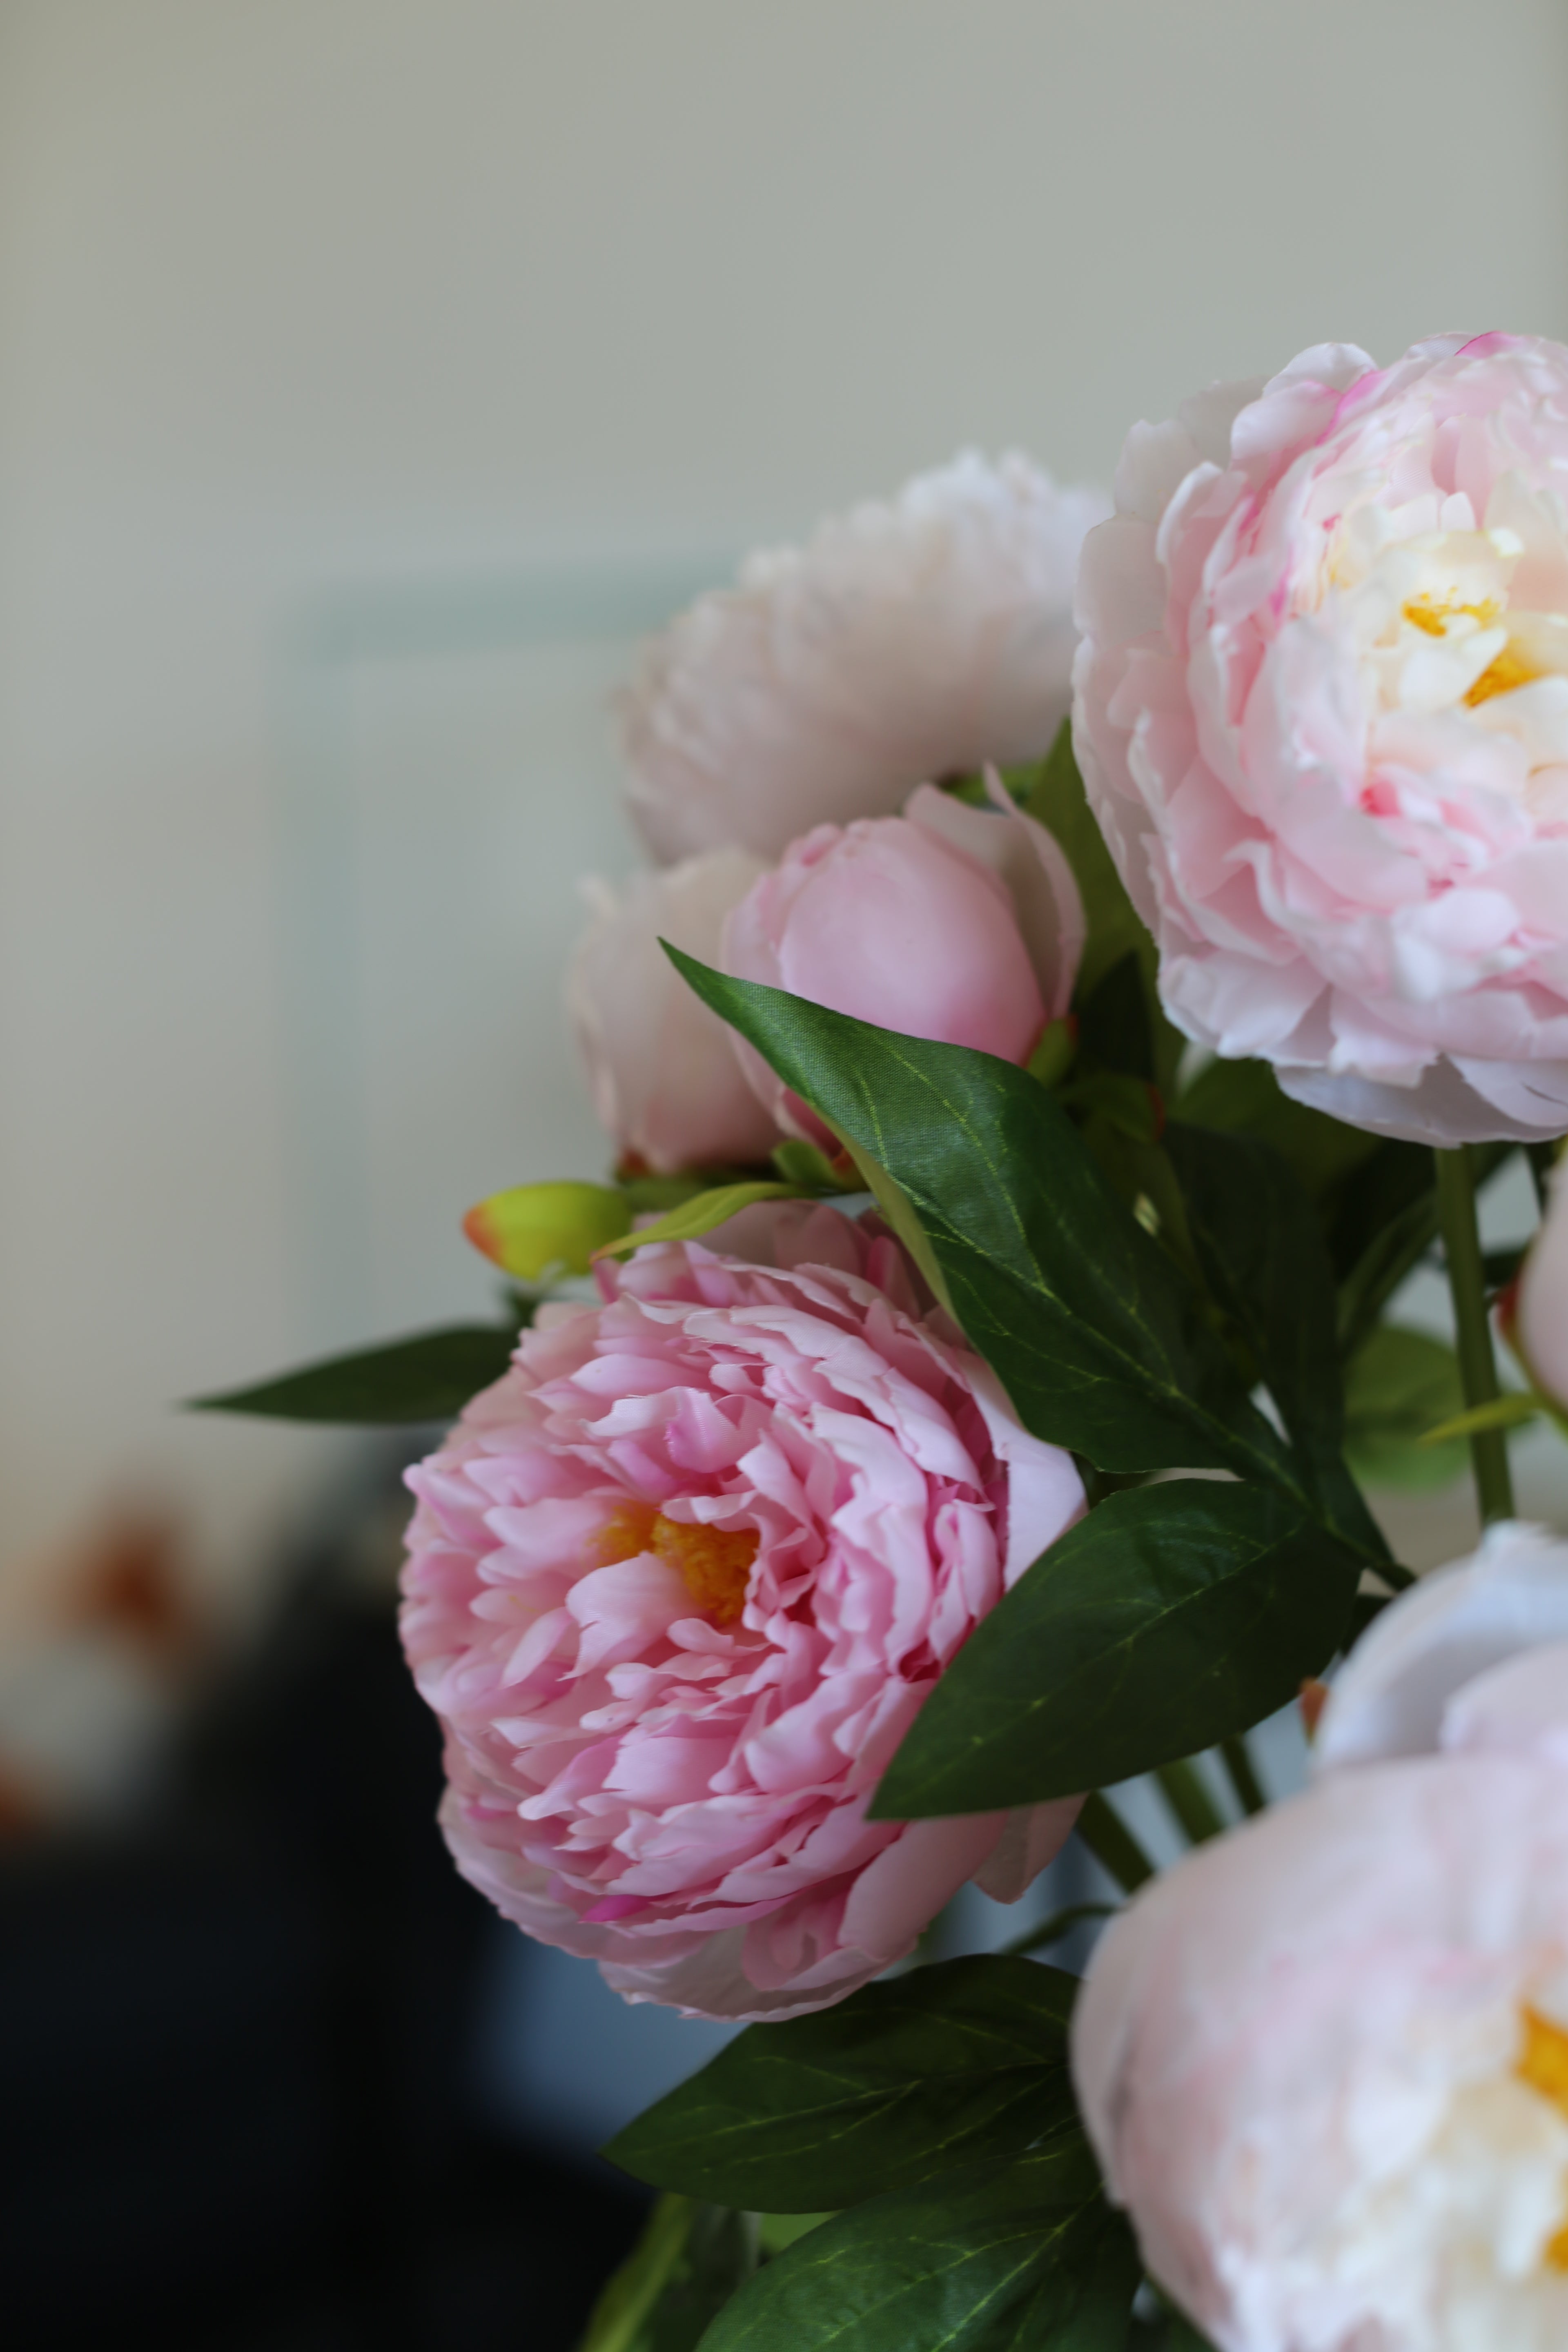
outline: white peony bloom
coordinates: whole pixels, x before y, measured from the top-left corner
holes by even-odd
[[[1568,1545],[1544,1529],[1509,1521],[1489,1528],[1476,1555],[1426,1576],[1383,1612],[1363,1637],[1335,1680],[1318,1728],[1312,1757],[1315,1771],[1458,1746],[1499,1745],[1495,1737],[1462,1734],[1458,1727],[1473,1720],[1469,1687],[1513,1660],[1568,1643]],[[1559,1691],[1559,1711],[1568,1734],[1568,1678],[1564,1674]]]
[[[1070,606],[1079,549],[1087,530],[1110,512],[1110,499],[1093,488],[1059,488],[1025,457],[1011,454],[994,465],[973,451],[910,482],[890,504],[866,504],[821,526],[805,549],[760,551],[744,563],[737,587],[704,596],[647,648],[639,678],[621,702],[633,814],[653,853],[662,863],[731,843],[772,858],[816,824],[892,814],[918,783],[1043,755],[1068,709],[1075,632]]]
[[[1431,1755],[1328,1776],[1307,1793],[1195,1852],[1148,1887],[1113,1924],[1097,1950],[1074,2018],[1073,2066],[1081,2106],[1114,2198],[1128,2207],[1149,2269],[1222,2352],[1561,2352],[1568,2343],[1568,1775],[1541,1754]]]
[[[568,968],[567,1005],[592,1085],[597,1114],[622,1156],[639,1160],[656,1172],[766,1160],[779,1132],[744,1077],[727,1027],[690,990],[663,953],[660,938],[710,964],[718,962],[723,919],[765,870],[761,860],[731,846],[685,862],[663,873],[634,876],[618,895],[597,879],[585,885],[593,917]]]

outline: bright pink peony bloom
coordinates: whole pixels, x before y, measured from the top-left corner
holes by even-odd
[[[984,1364],[916,1318],[898,1250],[824,1208],[777,1220],[773,1235],[782,1259],[810,1251],[820,1262],[760,1267],[689,1244],[649,1247],[604,1278],[605,1305],[547,1308],[503,1378],[473,1402],[444,1446],[408,1477],[417,1498],[404,1581],[403,1638],[419,1686],[447,1734],[444,1830],[462,1873],[532,1935],[595,1959],[617,1990],[717,2018],[778,2017],[830,2004],[909,1951],[921,1928],[965,1879],[1012,1900],[1068,1834],[1078,1803],[906,1825],[866,1821],[868,1798],[944,1664],[1025,1568],[1083,1511],[1084,1493],[1069,1456],[1024,1433]]]
[[[1222,2352],[1559,2352],[1568,2341],[1568,1772],[1539,1753],[1436,1755],[1343,1771],[1183,1861],[1137,1898],[1100,1940],[1075,2016],[1072,2055],[1080,2104],[1113,2195],[1129,2208],[1147,2264]]]
[[[1540,339],[1494,334],[1430,340],[1383,372],[1352,346],[1310,349],[1268,383],[1215,388],[1186,404],[1177,423],[1133,427],[1119,469],[1116,517],[1089,536],[1079,573],[1074,729],[1089,793],[1129,889],[1160,944],[1163,998],[1179,1027],[1222,1055],[1267,1056],[1287,1091],[1358,1126],[1425,1142],[1560,1134],[1568,1119],[1568,348]]]
[[[1060,488],[1018,454],[994,463],[971,451],[909,482],[890,504],[868,503],[823,524],[806,546],[752,554],[734,588],[704,596],[646,650],[639,678],[622,704],[633,816],[661,862],[733,842],[772,857],[816,824],[892,814],[917,783],[1043,755],[1070,703],[1073,580],[1084,532],[1110,509],[1100,490]]]
[[[777,867],[758,880],[724,923],[721,961],[731,975],[770,984],[897,1032],[982,1049],[1016,1063],[1026,1060],[1046,1024],[1068,1009],[1085,935],[1083,907],[1070,869],[1054,837],[994,786],[996,806],[977,810],[927,785],[911,794],[904,815],[816,828],[793,845]],[[735,1040],[736,1051],[760,1098],[778,1123],[822,1141],[826,1132],[752,1049]]]
[[[636,875],[617,895],[602,883],[590,885],[594,917],[574,956],[567,981],[567,1005],[594,1090],[596,1112],[621,1154],[638,1158],[656,1173],[766,1160],[779,1132],[739,1069],[726,1025],[689,990],[663,952],[661,938],[710,964],[717,961],[724,919],[766,869],[762,860],[731,846],[688,860],[662,873]]]

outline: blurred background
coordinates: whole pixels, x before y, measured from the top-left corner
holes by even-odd
[[[391,1632],[400,1456],[378,1440],[181,1415],[177,1400],[493,1302],[459,1213],[504,1183],[598,1171],[603,1153],[559,1012],[581,873],[630,866],[607,699],[637,640],[742,553],[971,445],[1024,447],[1064,479],[1108,478],[1128,423],[1329,337],[1387,356],[1447,327],[1568,333],[1568,15],[1554,1],[1237,0],[0,0],[0,2154],[21,2183],[0,2213],[0,2271],[24,2346],[145,2332],[167,2346],[569,2346],[639,2206],[591,2157],[605,2131],[707,2053],[706,2030],[619,2007],[585,1968],[525,1951],[452,1877],[435,1836],[436,1738],[402,1679]],[[1405,1556],[1440,1559],[1466,1540],[1465,1506],[1450,1491],[1402,1506]],[[1568,1504],[1548,1451],[1524,1445],[1525,1507]]]

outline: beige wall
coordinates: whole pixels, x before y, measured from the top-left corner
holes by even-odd
[[[693,569],[973,442],[1025,445],[1064,474],[1109,473],[1125,425],[1211,376],[1267,367],[1321,336],[1353,337],[1385,356],[1425,330],[1497,324],[1568,333],[1568,16],[1549,0],[10,0],[0,11],[0,1573],[13,1591],[116,1482],[161,1477],[191,1496],[215,1576],[235,1572],[302,1482],[326,1474],[339,1441],[174,1418],[167,1399],[485,1297],[452,1223],[471,1194],[517,1176],[591,1169],[597,1151],[554,1010],[577,871],[622,859],[600,704],[628,624],[679,593]],[[583,643],[548,643],[564,565]]]

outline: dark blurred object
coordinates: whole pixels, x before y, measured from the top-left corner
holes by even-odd
[[[476,2015],[489,1938],[510,1933],[455,1874],[433,1822],[440,1783],[438,1732],[401,1664],[388,1580],[366,1580],[362,1530],[386,1505],[390,1472],[333,1538],[303,1561],[263,1642],[210,1695],[180,1746],[153,1812],[112,1834],[17,1838],[0,1850],[0,2261],[7,2344],[23,2352],[67,2352],[110,2337],[184,2352],[569,2352],[597,2290],[631,2242],[646,2209],[632,2186],[497,2139],[469,2108]]]

